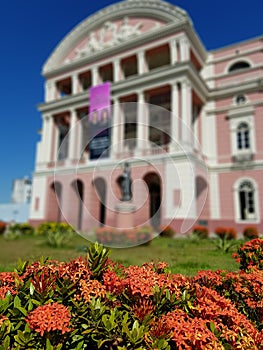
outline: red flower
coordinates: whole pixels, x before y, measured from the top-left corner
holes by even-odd
[[[26,319],[30,326],[30,328],[39,333],[42,337],[45,332],[56,331],[61,331],[63,334],[70,331],[69,327],[70,319],[70,314],[68,310],[64,305],[57,303],[52,303],[54,304],[49,304],[42,306],[37,307],[36,309],[29,313]]]

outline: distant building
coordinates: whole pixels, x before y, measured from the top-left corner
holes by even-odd
[[[32,181],[27,177],[23,177],[25,178],[15,179],[13,182],[11,199],[11,203],[0,203],[0,220],[9,223],[13,222],[20,223],[27,222],[29,217],[30,208],[31,194]]]
[[[15,204],[19,204],[30,203],[31,197],[31,192],[32,182],[29,178],[25,177],[26,178],[15,179],[13,182],[12,194],[12,198],[11,202]]]
[[[0,204],[0,221],[3,221],[7,223],[23,223],[28,221],[30,209],[30,203],[15,204],[11,203],[6,203],[8,204]]]
[[[120,197],[120,180],[123,162],[128,159],[134,184],[133,197],[135,204],[141,200],[142,205],[135,215],[135,225],[148,221],[156,225],[172,225],[178,233],[184,231],[183,223],[187,219],[207,225],[211,231],[218,225],[236,226],[240,232],[246,225],[256,225],[263,232],[263,63],[262,36],[211,51],[205,48],[194,28],[191,19],[185,11],[163,0],[126,0],[107,7],[84,20],[66,36],[50,56],[42,69],[45,80],[45,95],[43,103],[38,107],[43,119],[42,137],[38,144],[33,186],[30,220],[35,225],[44,221],[68,221],[81,230],[87,230],[97,225],[114,225],[115,216],[114,209]],[[90,113],[90,89],[110,82],[111,119],[112,123],[111,139],[112,147],[109,156],[98,162],[91,157],[91,147],[85,147],[90,124],[81,123],[84,116]],[[154,105],[162,108],[155,113],[148,107]],[[133,108],[125,108],[125,103],[134,103]]]

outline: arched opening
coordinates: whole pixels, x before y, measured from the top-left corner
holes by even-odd
[[[156,173],[152,172],[145,175],[143,179],[147,185],[149,192],[149,216],[151,225],[155,228],[159,228],[161,221],[161,185],[160,176]]]
[[[229,67],[228,72],[232,72],[241,70],[245,69],[250,68],[250,64],[245,61],[240,61],[238,62],[237,62],[233,64]]]
[[[47,208],[47,220],[50,221],[56,222],[60,222],[62,217],[61,211],[62,195],[62,186],[60,182],[55,181],[50,185],[48,195],[49,201],[48,199]]]
[[[240,184],[239,189],[239,198],[240,218],[242,220],[255,219],[256,214],[255,207],[255,190],[253,184],[249,181],[244,181]]]
[[[98,220],[100,224],[100,226],[104,226],[105,225],[106,217],[106,181],[102,178],[96,178],[93,183],[94,185],[98,200],[99,200],[99,207]]]
[[[207,188],[207,184],[206,180],[202,177],[201,176],[197,176],[196,179],[196,198],[198,199],[204,192]]]
[[[199,219],[199,221],[203,221],[204,222],[208,219],[210,215],[209,213],[208,188],[208,184],[206,178],[201,175],[197,175],[195,180],[195,184],[196,190],[195,188],[196,194],[196,207]]]
[[[72,186],[75,193],[77,202],[76,205],[77,210],[76,213],[76,225],[78,230],[81,230],[82,228],[83,207],[84,191],[84,185],[82,181],[81,180],[77,180],[72,183]]]

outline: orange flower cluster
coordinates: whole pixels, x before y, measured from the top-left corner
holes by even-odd
[[[75,298],[78,300],[84,299],[86,303],[91,301],[93,297],[98,298],[104,298],[106,295],[106,290],[105,286],[100,283],[99,281],[90,279],[86,280],[83,279],[79,281],[78,287],[78,291],[75,295]]]
[[[9,320],[8,319],[6,316],[2,315],[0,315],[0,329],[5,320]]]
[[[9,293],[13,295],[17,294],[15,282],[15,278],[17,278],[19,281],[19,277],[14,273],[6,272],[1,272],[0,275],[0,300],[4,300],[6,296],[7,293]]]
[[[8,340],[4,339],[5,334],[0,332],[0,342],[11,342],[9,348],[15,349],[15,339],[21,338],[27,322],[31,329],[30,340],[33,344],[31,348],[37,348],[38,344],[45,346],[47,337],[53,347],[58,346],[83,349],[83,344],[92,349],[99,348],[107,341],[107,348],[115,349],[117,342],[121,349],[133,344],[134,348],[151,349],[169,348],[173,349],[218,350],[228,349],[241,350],[263,350],[263,270],[256,269],[236,272],[219,271],[201,271],[194,277],[190,277],[169,273],[167,264],[162,262],[125,267],[110,260],[103,260],[99,272],[98,265],[92,263],[99,260],[99,247],[96,248],[95,261],[78,259],[65,263],[47,261],[30,265],[22,275],[23,282],[16,284],[16,275],[8,273],[0,273],[0,298],[4,298],[7,292],[16,293],[16,297],[10,296],[7,309],[5,301],[1,303],[0,326],[5,327],[5,323],[12,326],[14,333]],[[241,249],[251,258],[260,260],[263,246],[262,240],[257,240],[253,243],[248,242]],[[28,313],[26,319],[22,315]]]
[[[42,337],[46,333],[53,331],[59,331],[63,334],[72,330],[69,328],[70,322],[70,314],[68,310],[64,305],[57,303],[52,303],[54,304],[49,304],[38,307],[27,315],[26,321],[34,331],[38,332]]]
[[[153,312],[156,308],[156,307],[150,299],[139,299],[138,303],[132,306],[131,309],[131,310],[136,317],[141,321],[143,321],[145,317],[153,314]]]
[[[178,349],[196,349],[219,350],[224,350],[224,348],[217,338],[207,327],[206,321],[196,317],[192,318],[185,312],[181,310],[176,310],[164,316],[164,318],[169,325],[169,326],[173,331],[172,335],[172,339],[178,344]]]
[[[246,271],[253,269],[258,269],[263,270],[263,239],[257,238],[247,242],[242,246],[238,249],[237,253],[234,253],[233,256],[240,265],[240,269]]]
[[[59,277],[64,279],[69,278],[72,282],[76,282],[82,279],[89,279],[91,275],[91,272],[87,265],[87,262],[85,261],[80,257],[77,259],[73,260],[68,263],[61,264],[59,268]]]

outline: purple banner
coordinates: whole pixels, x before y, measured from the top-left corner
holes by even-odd
[[[110,103],[110,83],[109,82],[96,86],[90,88],[90,96],[89,119],[90,141],[90,159],[97,159],[100,157],[109,157],[110,139],[111,114]]]

